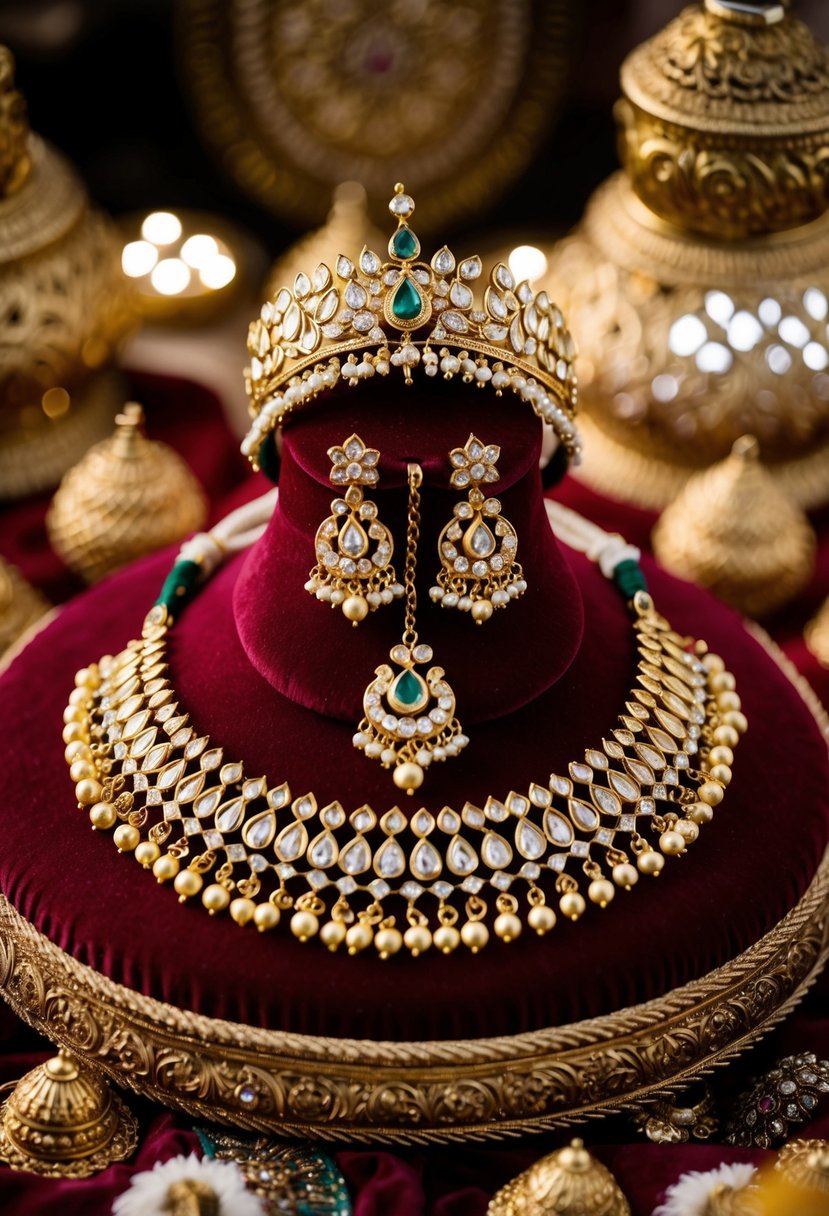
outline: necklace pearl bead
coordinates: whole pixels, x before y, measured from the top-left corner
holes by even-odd
[[[319,922],[317,916],[313,913],[307,910],[299,910],[293,914],[290,924],[291,931],[302,943],[315,936],[319,928]]]
[[[555,911],[545,903],[544,905],[537,905],[531,908],[527,916],[528,924],[540,937],[553,929],[557,919]]]

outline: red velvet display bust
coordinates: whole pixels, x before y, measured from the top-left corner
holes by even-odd
[[[706,639],[734,671],[749,723],[724,805],[685,858],[668,862],[662,876],[540,939],[528,934],[507,946],[494,941],[479,955],[378,958],[327,953],[319,943],[301,944],[282,928],[262,935],[178,901],[76,811],[61,744],[61,715],[76,669],[136,636],[174,555],[169,552],[139,563],[80,597],[36,638],[0,680],[4,759],[0,779],[0,888],[20,912],[59,946],[119,982],[187,1009],[257,1025],[323,1035],[402,1040],[513,1034],[599,1015],[660,995],[732,959],[780,920],[809,885],[829,838],[826,743],[795,688],[737,617],[704,594],[648,566],[655,604],[677,629]],[[351,810],[367,800],[379,811],[401,802],[388,773],[351,747],[364,687],[403,628],[400,603],[375,612],[357,629],[302,590],[313,556],[313,535],[333,496],[326,450],[355,431],[382,454],[377,502],[402,564],[406,463],[416,459],[424,468],[423,525],[418,567],[418,629],[451,680],[470,743],[461,757],[433,767],[407,810],[484,802],[561,769],[608,733],[630,692],[636,660],[633,632],[620,594],[591,562],[557,544],[547,525],[537,467],[541,426],[524,406],[434,383],[338,391],[294,419],[285,433],[280,503],[264,538],[247,553],[229,561],[195,597],[170,635],[171,681],[193,725],[254,771]],[[436,539],[458,496],[448,490],[448,453],[471,433],[503,448],[497,494],[517,532],[528,592],[479,629],[465,614],[441,609],[427,597],[437,569]]]

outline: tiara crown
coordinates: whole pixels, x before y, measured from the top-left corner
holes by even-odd
[[[482,273],[482,260],[477,255],[458,261],[446,244],[427,262],[421,260],[421,243],[409,223],[416,204],[399,183],[388,207],[398,224],[388,243],[388,261],[365,246],[355,262],[341,253],[333,273],[323,262],[309,275],[298,273],[292,286],[279,289],[250,326],[247,345],[251,360],[244,374],[254,422],[241,447],[256,468],[261,445],[294,410],[343,379],[352,384],[401,369],[408,384],[419,365],[429,377],[441,372],[447,380],[458,374],[481,387],[490,383],[499,396],[507,388],[529,403],[542,420],[553,426],[571,458],[579,459],[580,445],[574,419],[578,391],[574,366],[576,348],[560,311],[543,290],[535,294],[526,280],[517,284],[507,264],[495,264],[482,299],[476,301],[472,286]]]

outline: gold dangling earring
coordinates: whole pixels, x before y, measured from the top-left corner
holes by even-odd
[[[455,506],[453,519],[440,532],[438,550],[442,566],[429,596],[444,607],[469,611],[478,625],[490,618],[494,609],[503,607],[523,594],[527,586],[521,566],[516,560],[518,541],[514,526],[501,515],[501,504],[496,498],[487,498],[479,486],[499,481],[496,463],[500,457],[500,446],[483,444],[471,433],[466,445],[448,453],[452,469],[450,484],[457,489],[469,489],[468,500]]]
[[[377,485],[379,450],[368,448],[355,433],[340,446],[330,448],[327,453],[332,462],[330,480],[336,486],[347,486],[344,497],[333,500],[331,506],[332,513],[318,528],[315,539],[316,563],[304,588],[319,600],[341,608],[345,616],[356,626],[369,612],[403,595],[403,587],[398,581],[392,564],[393,542],[389,529],[379,521],[376,503],[364,498],[363,487]]]
[[[375,676],[366,689],[363,700],[364,716],[353,739],[354,745],[371,758],[379,759],[385,767],[395,766],[393,776],[396,785],[410,795],[423,783],[424,770],[432,763],[457,755],[469,743],[455,715],[455,696],[440,667],[432,666],[422,675],[414,668],[432,662],[432,647],[419,642],[416,627],[416,596],[415,579],[417,547],[420,534],[420,489],[423,472],[418,464],[409,464],[408,469],[409,504],[404,578],[405,600],[405,626],[401,641],[390,650],[393,667],[385,663],[376,669]]]

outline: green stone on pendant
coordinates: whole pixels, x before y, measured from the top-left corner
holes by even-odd
[[[419,247],[419,243],[417,238],[414,234],[407,226],[403,225],[397,231],[392,239],[392,247],[391,251],[393,255],[401,259],[409,259],[413,257],[418,253]]]
[[[428,689],[423,679],[413,671],[407,669],[401,672],[392,685],[388,695],[389,703],[399,712],[416,712],[422,708],[428,703],[429,695]]]
[[[420,313],[423,307],[421,296],[411,279],[406,275],[395,290],[392,298],[391,307],[392,315],[401,322],[413,321]]]

